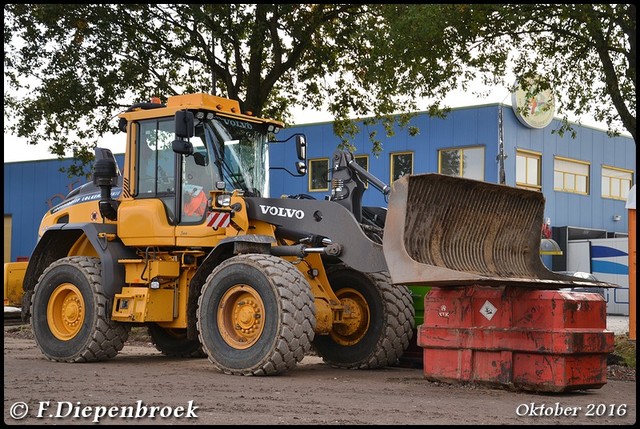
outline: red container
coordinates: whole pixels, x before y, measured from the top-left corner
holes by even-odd
[[[433,288],[425,298],[424,323],[418,327],[417,345],[423,349],[423,371],[426,379],[434,381],[457,382],[472,382],[531,391],[552,392],[600,388],[606,384],[607,356],[614,348],[614,333],[606,330],[606,302],[599,294],[549,290],[536,290],[509,286],[493,287],[476,285],[459,288]]]

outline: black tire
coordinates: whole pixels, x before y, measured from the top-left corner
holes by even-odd
[[[148,332],[152,342],[158,351],[167,356],[173,357],[196,358],[203,358],[207,355],[203,350],[198,339],[187,339],[187,329],[177,329],[163,328],[154,323],[148,326]]]
[[[220,264],[208,277],[202,289],[196,314],[200,342],[210,361],[222,372],[235,375],[272,375],[282,373],[295,367],[311,349],[316,320],[314,299],[308,282],[294,265],[283,259],[270,255],[248,254],[233,257]]]
[[[406,286],[393,286],[388,273],[361,273],[342,264],[329,266],[327,273],[330,285],[342,303],[353,310],[353,320],[348,324],[335,324],[329,335],[316,335],[313,345],[316,351],[325,362],[335,367],[351,369],[371,369],[394,365],[408,347],[413,333],[415,311],[410,292]],[[345,321],[349,317],[349,313],[345,311]]]
[[[130,325],[110,321],[110,301],[102,288],[101,265],[99,258],[78,256],[61,259],[52,263],[41,275],[35,287],[31,305],[31,324],[36,343],[47,358],[51,360],[65,362],[82,362],[101,361],[115,357],[123,347],[128,337]]]

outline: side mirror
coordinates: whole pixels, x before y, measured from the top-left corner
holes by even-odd
[[[186,110],[182,110],[175,113],[175,132],[176,138],[189,138],[194,136],[194,116],[193,112]]]
[[[305,135],[301,133],[297,133],[292,135],[284,140],[273,140],[268,143],[284,143],[295,137],[296,147],[296,151],[298,159],[302,161],[306,160],[306,148],[307,144]]]
[[[306,140],[304,135],[296,135],[296,151],[298,159],[302,161],[306,160]],[[306,171],[306,166],[305,168],[305,173]]]
[[[193,154],[193,146],[191,142],[185,140],[181,140],[177,139],[179,140],[174,140],[172,143],[172,148],[173,152],[178,153],[184,155],[189,155]]]
[[[208,157],[206,153],[198,152],[194,152],[193,155],[195,163],[200,166],[204,166],[208,165]]]
[[[176,139],[172,143],[172,150],[176,153],[187,155],[193,154],[193,145],[188,140],[189,138],[194,136],[194,116],[193,112],[186,110],[176,111],[174,120],[175,122],[175,133]]]
[[[121,132],[126,133],[127,131],[127,123],[128,121],[124,118],[120,118],[119,120],[118,127]]]
[[[305,175],[307,172],[307,167],[306,163],[302,161],[298,161],[297,163],[296,161],[296,169],[299,175]]]
[[[284,170],[289,174],[295,177],[305,176],[307,172],[306,157],[306,148],[307,144],[305,135],[301,133],[297,133],[292,135],[284,140],[276,140],[268,142],[270,143],[282,143],[286,142],[295,137],[297,158],[300,160],[295,163],[297,174],[293,173],[286,168],[282,167],[270,167],[270,169]]]

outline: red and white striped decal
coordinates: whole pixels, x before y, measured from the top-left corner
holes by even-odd
[[[223,227],[227,227],[230,222],[230,213],[226,212],[211,212],[207,218],[207,226],[215,228]]]

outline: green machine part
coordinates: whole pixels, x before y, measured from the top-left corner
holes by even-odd
[[[410,285],[408,287],[411,293],[412,298],[415,311],[415,328],[424,323],[424,301],[425,297],[432,288],[429,286],[418,286]]]
[[[406,285],[409,288],[411,294],[415,311],[415,326],[413,331],[413,335],[410,341],[409,346],[402,356],[400,357],[398,365],[402,367],[413,368],[423,368],[423,349],[417,345],[417,331],[419,326],[424,323],[424,303],[425,297],[432,288],[428,286]]]

